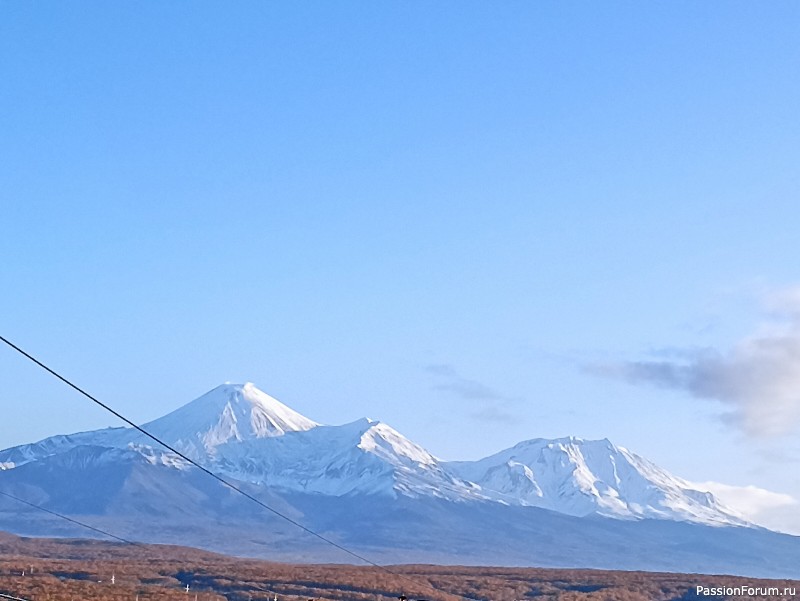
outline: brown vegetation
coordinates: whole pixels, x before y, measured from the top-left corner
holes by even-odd
[[[287,564],[229,557],[189,548],[159,545],[128,545],[86,540],[28,539],[0,533],[0,592],[36,601],[134,601],[179,601],[210,601],[265,601],[277,595],[281,601],[304,601],[308,599],[347,601],[392,601],[403,593],[411,599],[427,599],[433,601],[458,601],[465,597],[485,601],[672,601],[696,599],[722,599],[726,597],[695,597],[695,586],[756,586],[795,587],[800,593],[800,582],[767,580],[721,576],[585,570],[411,565],[390,567],[392,574],[378,568],[343,565]]]

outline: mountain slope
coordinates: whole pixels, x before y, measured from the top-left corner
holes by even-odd
[[[331,495],[375,494],[394,496],[445,498],[452,500],[474,500],[485,499],[474,486],[457,478],[444,469],[435,457],[387,425],[364,418],[341,426],[320,426],[306,432],[288,433],[284,436],[219,446],[210,464],[214,469],[231,477],[281,490]]]
[[[204,462],[213,456],[217,447],[230,442],[240,442],[283,435],[288,432],[308,431],[319,424],[300,414],[260,390],[251,383],[220,385],[202,396],[160,418],[144,424],[143,428],[193,459]],[[122,427],[51,437],[33,444],[23,445],[0,451],[0,469],[11,468],[83,445],[92,445],[125,448],[130,445],[151,446],[156,443],[136,430]]]
[[[288,432],[299,432],[311,430],[319,424],[300,414],[258,389],[251,382],[242,385],[224,384],[165,416],[145,424],[143,428],[193,459],[202,460],[214,455],[218,446],[231,442],[240,442],[280,436]],[[143,443],[152,444],[144,438]]]
[[[529,506],[511,506],[498,503],[454,503],[443,499],[362,495],[336,496],[317,494],[271,492],[260,486],[236,483],[291,518],[358,553],[383,563],[441,563],[445,564],[568,567],[739,574],[757,577],[800,577],[800,539],[759,529],[736,527],[715,527],[665,520],[626,521],[596,516],[580,518]],[[179,543],[241,555],[288,561],[347,563],[354,558],[304,533],[210,479],[195,468],[180,470],[145,461],[134,452],[114,451],[125,455],[109,464],[103,458],[91,469],[54,457],[0,473],[0,488],[124,537],[142,542]],[[0,497],[0,529],[26,535],[91,536],[90,532]],[[73,452],[93,454],[98,451],[78,448]],[[55,470],[62,474],[60,478],[51,477]]]
[[[484,499],[473,485],[464,482],[443,469],[436,458],[386,424],[365,419],[340,426],[322,426],[294,411],[248,383],[243,385],[225,384],[165,416],[144,425],[145,429],[199,463],[225,476],[282,490],[333,495],[356,494],[423,496],[452,499]],[[9,469],[67,452],[79,446],[90,446],[134,450],[148,457],[169,457],[152,440],[131,428],[115,428],[49,438],[33,444],[0,451],[0,468]],[[170,461],[180,463],[176,456]]]
[[[797,576],[800,564],[800,538],[770,532],[748,524],[710,495],[610,441],[586,441],[573,438],[527,441],[476,462],[444,463],[384,423],[363,419],[339,426],[318,425],[249,385],[225,385],[145,426],[156,435],[292,519],[380,561],[600,567],[622,569],[725,571],[752,575]],[[347,561],[332,549],[223,486],[171,452],[161,449],[133,428],[112,428],[63,436],[0,451],[0,489],[135,540],[187,543],[228,552],[299,561]],[[24,534],[77,534],[70,525],[0,497],[0,527]]]
[[[717,525],[747,525],[746,521],[734,510],[725,506],[709,493],[698,490],[688,482],[674,476],[643,458],[606,440],[591,441],[570,437],[555,440],[537,439],[522,442],[510,448],[478,461],[448,463],[446,467],[459,476],[477,484],[487,493],[497,493],[519,504],[549,509],[576,516],[584,516],[595,513],[609,517],[628,519],[669,519]]]
[[[197,462],[225,476],[279,490],[330,495],[376,494],[439,498],[463,502],[488,502],[539,507],[575,516],[596,514],[623,519],[668,519],[716,525],[748,525],[737,513],[718,502],[710,493],[702,491],[609,441],[585,441],[573,438],[552,440],[534,439],[476,462],[453,462],[445,464],[386,424],[365,419],[340,426],[321,426],[249,384],[223,384],[182,407],[142,427]],[[91,446],[133,450],[149,458],[168,456],[150,439],[132,428],[112,428],[64,436],[55,436],[33,444],[0,451],[0,469],[10,469],[82,446]],[[169,460],[178,465],[177,456]]]

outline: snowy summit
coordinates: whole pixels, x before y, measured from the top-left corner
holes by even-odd
[[[375,495],[411,499],[437,499],[458,502],[541,508],[575,517],[595,515],[626,520],[654,519],[722,526],[750,526],[737,512],[723,505],[713,496],[608,440],[590,441],[574,438],[529,440],[476,462],[443,462],[389,426],[366,418],[340,426],[324,426],[302,415],[250,384],[223,384],[169,414],[145,424],[143,428],[192,459],[224,476],[282,492],[329,496]],[[0,451],[0,469],[9,471],[26,464],[62,457],[64,461],[90,456],[110,461],[123,456],[116,453],[99,453],[98,449],[116,449],[137,453],[151,464],[184,470],[191,466],[132,428],[115,428],[48,438],[37,443]],[[75,453],[81,447],[93,447],[91,451]]]
[[[223,444],[279,436],[289,432],[298,432],[310,430],[319,424],[295,411],[248,382],[244,384],[223,384],[180,408],[156,420],[145,424],[143,428],[197,459],[205,453],[213,454],[216,448]]]

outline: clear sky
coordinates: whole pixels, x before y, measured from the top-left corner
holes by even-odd
[[[793,2],[236,2],[0,2],[0,332],[138,421],[153,419],[225,381],[250,381],[316,421],[342,423],[364,416],[383,420],[444,459],[478,458],[527,438],[571,435],[610,439],[691,480],[757,486],[800,497],[800,318],[798,155],[800,140],[800,5]],[[7,350],[0,349],[0,447],[113,424],[112,419]]]

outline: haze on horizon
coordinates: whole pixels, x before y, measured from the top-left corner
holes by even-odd
[[[800,8],[790,3],[713,5],[679,2],[661,6],[443,3],[287,5],[246,2],[223,10],[211,3],[127,6],[88,2],[81,7],[5,4],[1,9],[0,104],[4,144],[0,145],[0,273],[2,333],[141,423],[158,417],[225,381],[250,381],[313,420],[335,424],[365,416],[383,420],[444,459],[473,459],[534,437],[610,438],[689,480],[755,488],[752,502],[798,528],[795,501],[800,498],[800,354],[797,240],[797,117]],[[7,350],[0,353],[0,449],[55,434],[119,424]]]

